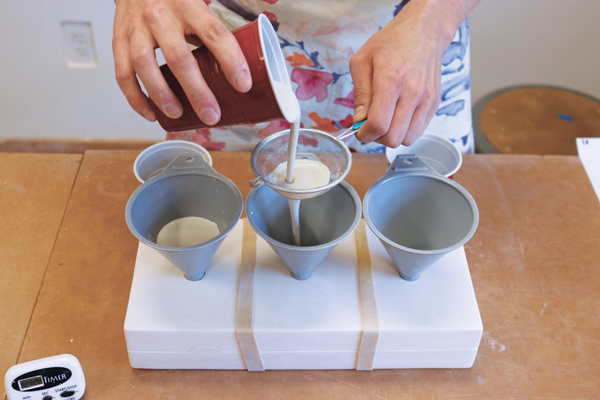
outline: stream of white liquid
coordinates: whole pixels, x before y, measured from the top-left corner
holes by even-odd
[[[278,186],[293,189],[309,189],[321,187],[327,185],[330,181],[330,172],[326,165],[316,160],[302,159],[294,160],[293,179],[292,183],[287,182],[286,178],[290,170],[288,162],[283,162],[276,167],[269,176],[268,180]],[[288,199],[292,220],[292,229],[294,237],[294,243],[299,246],[299,214],[300,200]]]
[[[327,185],[330,181],[330,172],[327,166],[316,160],[298,159],[294,161],[293,177],[293,183],[288,183],[285,178],[290,170],[288,162],[283,162],[276,167],[269,176],[268,180],[278,186],[293,189],[309,189],[321,187]],[[294,236],[294,241],[295,245],[300,245],[299,212],[300,200],[288,199],[289,206],[292,220],[292,229]]]
[[[288,158],[286,172],[286,181],[289,185],[293,183],[295,161],[299,132],[300,121],[295,121],[291,123],[290,136],[288,147]],[[300,234],[300,223],[299,218],[300,200],[292,199],[288,199],[288,204],[290,209],[292,225],[292,230],[294,239],[294,243],[297,247],[301,245]]]
[[[271,175],[277,174],[278,185],[298,189],[309,189],[323,186],[329,183],[330,176],[329,169],[323,164],[317,161],[301,160],[296,161],[296,156],[300,125],[301,110],[295,94],[290,87],[282,84],[278,82],[274,82],[274,87],[280,107],[287,121],[291,123],[290,134],[288,145],[288,154],[287,163],[281,163]],[[300,247],[300,222],[299,213],[301,200],[288,199],[288,204],[290,209],[293,235],[295,245]],[[285,181],[281,180],[282,176],[283,169],[285,169]],[[296,179],[293,178],[296,171]]]

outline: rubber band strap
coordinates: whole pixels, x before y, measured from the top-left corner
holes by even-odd
[[[236,326],[236,335],[241,349],[242,355],[248,371],[265,371],[263,363],[254,333],[254,282],[256,259],[257,236],[247,219],[243,219],[243,234],[240,273],[239,279],[237,309]]]
[[[371,261],[367,237],[367,230],[364,218],[359,224],[354,234],[357,254],[359,287],[359,294],[363,318],[363,330],[359,347],[357,365],[356,370],[371,370],[373,369],[379,336],[379,329],[375,291],[373,281]]]

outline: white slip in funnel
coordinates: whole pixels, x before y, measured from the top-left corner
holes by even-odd
[[[159,175],[145,182],[131,195],[126,208],[126,221],[131,231],[140,241],[156,250],[183,272],[184,276],[190,280],[200,280],[204,275],[207,267],[225,237],[233,228],[242,215],[243,201],[240,191],[230,180],[216,172],[206,161],[200,153],[180,155]],[[170,222],[181,218],[193,216],[203,218],[216,224],[220,233],[215,237],[205,242],[193,246],[183,247],[170,247],[157,244],[157,236],[161,229]]]

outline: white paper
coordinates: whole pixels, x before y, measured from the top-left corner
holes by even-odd
[[[579,156],[597,195],[600,201],[600,138],[578,138],[576,139]]]

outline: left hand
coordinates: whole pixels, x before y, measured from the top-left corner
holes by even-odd
[[[447,4],[443,5],[434,0],[411,0],[391,22],[371,37],[350,60],[350,70],[354,83],[354,123],[368,118],[355,136],[363,143],[376,142],[393,148],[403,145],[409,146],[420,137],[435,114],[439,104],[439,94],[441,78],[441,58],[463,19],[458,10],[454,18],[449,18],[446,7],[457,6],[448,0],[441,0]],[[477,1],[469,0],[473,7]],[[464,8],[458,8],[464,14]]]

